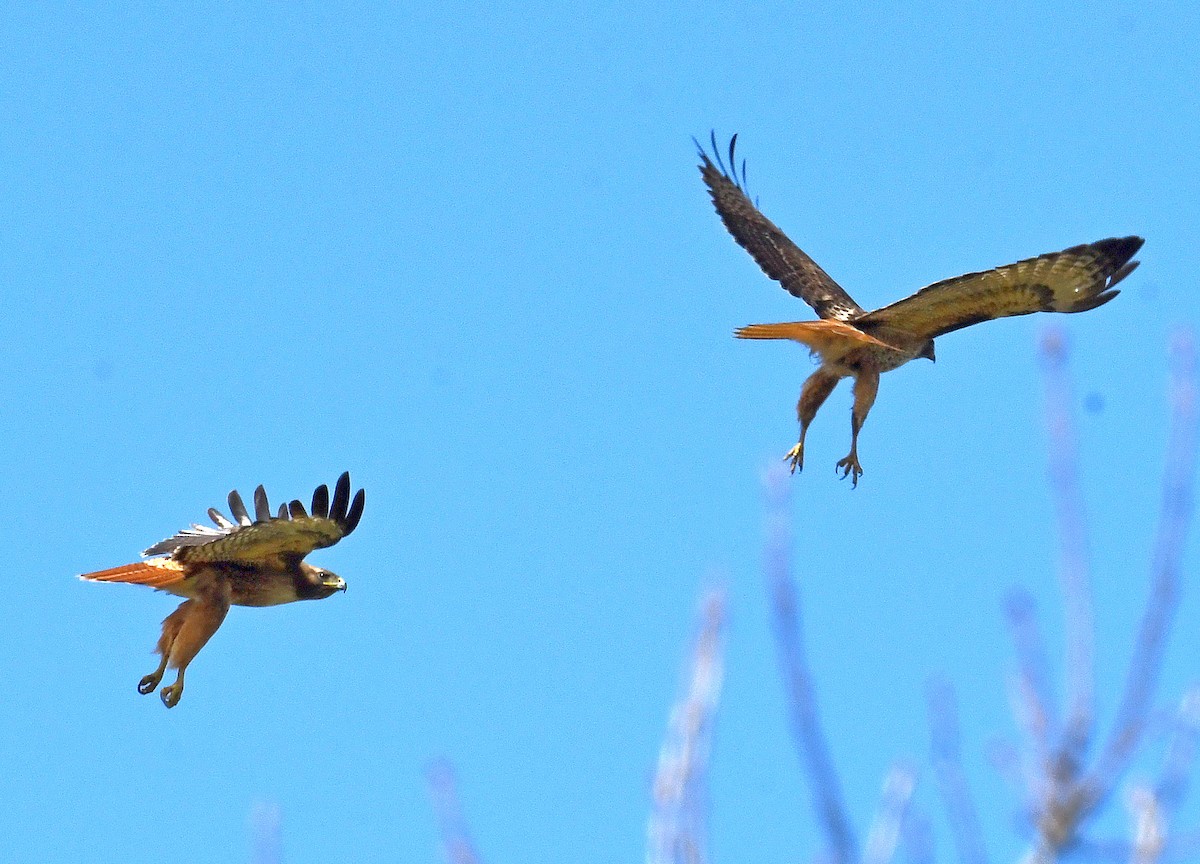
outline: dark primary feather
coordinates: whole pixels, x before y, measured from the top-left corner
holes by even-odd
[[[979,322],[996,318],[1029,314],[1037,311],[1075,313],[1093,309],[1111,300],[1119,293],[1114,287],[1139,265],[1132,258],[1145,242],[1141,237],[1130,236],[1104,240],[1030,258],[990,270],[966,274],[935,283],[906,298],[855,319],[854,325],[870,333],[893,330],[922,338],[932,338]]]
[[[745,193],[745,164],[743,160],[740,179],[737,172],[735,153],[736,134],[731,140],[729,150],[729,165],[727,169],[717,152],[714,133],[713,147],[716,164],[699,144],[700,170],[718,214],[737,243],[747,250],[767,275],[781,284],[790,293],[808,303],[821,318],[848,320],[865,311],[821,268],[789,239],[782,231],[763,215]]]
[[[330,518],[339,521],[345,518],[349,499],[350,486],[348,473],[344,473],[338,480],[335,486],[334,496],[330,510]]]
[[[255,520],[261,522],[271,520],[271,515],[270,506],[263,486],[259,485],[255,490],[254,494],[255,516]]]
[[[326,518],[329,516],[329,491],[327,485],[323,484],[314,491],[311,507],[312,514],[317,517]]]
[[[365,491],[360,489],[350,505],[350,477],[347,471],[337,480],[332,511],[328,505],[328,487],[323,485],[314,490],[313,513],[308,515],[299,499],[281,505],[276,516],[272,516],[265,490],[261,485],[254,492],[255,520],[251,521],[240,494],[233,490],[228,499],[234,522],[212,507],[207,511],[216,527],[193,525],[145,550],[144,555],[171,554],[174,558],[187,561],[247,561],[284,553],[305,555],[314,549],[332,545],[352,532],[360,521],[365,502]]]
[[[354,530],[361,519],[365,504],[365,490],[361,489],[356,493],[349,510],[342,523],[347,534]]]

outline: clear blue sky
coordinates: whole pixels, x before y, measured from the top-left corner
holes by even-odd
[[[735,342],[733,327],[812,314],[762,275],[719,225],[698,178],[691,136],[737,133],[761,207],[866,306],[882,305],[930,281],[1111,235],[1143,234],[1142,266],[1111,305],[1066,319],[1079,393],[1102,407],[1079,417],[1099,608],[1101,686],[1115,684],[1141,599],[1162,470],[1168,332],[1198,319],[1195,240],[1200,203],[1199,14],[1191,3],[1019,3],[991,7],[677,3],[445,4],[9,4],[1,15],[0,280],[3,292],[0,441],[7,606],[0,632],[0,831],[8,861],[248,861],[252,809],[278,804],[287,862],[439,860],[421,769],[432,756],[454,761],[478,846],[490,862],[638,861],[654,762],[702,587],[714,578],[730,588],[728,667],[711,773],[711,843],[716,861],[808,860],[820,847],[786,726],[760,570],[763,470],[795,441],[794,400],[811,363],[796,345]],[[1035,316],[970,329],[940,340],[937,359],[888,374],[860,442],[865,474],[856,491],[833,475],[849,441],[845,384],[813,424],[806,473],[793,479],[796,550],[823,709],[854,817],[863,826],[893,757],[925,758],[924,680],[939,671],[960,684],[969,770],[988,806],[985,827],[998,860],[1015,855],[1014,801],[985,762],[990,740],[1011,731],[1004,680],[1012,664],[999,604],[1011,584],[1025,585],[1055,621],[1054,540],[1046,481]],[[173,599],[136,587],[80,584],[73,574],[127,562],[237,489],[303,498],[347,468],[369,496],[359,532],[311,559],[348,579],[346,595],[267,610],[236,608],[191,669],[183,703],[172,711],[134,691]],[[1163,687],[1172,698],[1197,674],[1200,587],[1186,596]],[[928,781],[918,799],[938,812]],[[952,854],[939,816],[939,852]]]

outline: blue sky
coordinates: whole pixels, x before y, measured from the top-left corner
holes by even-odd
[[[703,586],[717,580],[731,592],[726,679],[711,771],[711,846],[716,861],[812,858],[820,846],[787,730],[760,569],[763,471],[795,441],[794,400],[811,363],[795,345],[735,342],[736,325],[808,318],[811,311],[770,282],[723,231],[700,184],[691,137],[736,133],[763,210],[868,308],[941,278],[1112,235],[1143,234],[1142,266],[1111,305],[1066,319],[1079,398],[1099,407],[1078,417],[1097,595],[1101,688],[1116,686],[1143,594],[1161,475],[1168,333],[1198,320],[1194,234],[1200,205],[1199,13],[1192,3],[883,5],[847,11],[842,4],[436,4],[10,4],[1,15],[0,282],[4,287],[0,444],[9,610],[0,629],[0,823],[10,861],[249,861],[251,812],[278,806],[287,862],[439,860],[422,769],[435,756],[453,760],[477,843],[488,861],[635,860],[641,854],[651,772]],[[806,472],[793,480],[795,558],[823,710],[854,818],[864,826],[891,759],[926,754],[923,682],[940,672],[960,685],[968,768],[986,805],[985,830],[997,859],[1017,854],[1015,802],[984,758],[994,736],[1011,734],[1004,680],[1012,665],[999,605],[1014,583],[1037,596],[1053,634],[1058,600],[1036,346],[1042,315],[973,328],[940,340],[937,365],[918,362],[886,376],[860,443],[865,474],[856,491],[832,472],[848,443],[848,387],[839,388],[811,429]],[[362,527],[343,544],[312,557],[347,578],[348,592],[320,603],[234,611],[191,669],[184,701],[172,712],[134,691],[173,599],[134,587],[81,584],[73,574],[124,563],[240,488],[302,498],[346,469],[369,493]],[[1190,592],[1167,660],[1163,693],[1173,700],[1197,674],[1200,598]],[[917,799],[937,814],[928,771]],[[938,851],[952,853],[939,815]]]

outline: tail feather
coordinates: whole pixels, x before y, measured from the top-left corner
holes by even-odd
[[[170,559],[153,559],[80,575],[80,579],[87,581],[128,583],[144,585],[158,589],[163,589],[184,579],[187,574],[183,565]]]
[[[870,345],[887,347],[886,344],[849,324],[833,319],[813,321],[754,324],[739,328],[733,334],[739,339],[782,339],[800,342],[826,359],[836,358],[855,348]]]

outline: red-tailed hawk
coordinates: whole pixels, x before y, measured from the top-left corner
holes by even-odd
[[[366,493],[360,489],[351,501],[349,472],[338,477],[331,502],[327,485],[316,488],[309,513],[298,499],[282,505],[273,516],[263,486],[255,489],[253,521],[236,489],[228,495],[232,521],[213,507],[207,511],[216,528],[196,524],[146,549],[142,556],[156,556],[140,562],[82,575],[81,580],[140,584],[187,598],[164,622],[156,650],[162,657],[157,669],[140,680],[137,690],[144,695],[156,690],[168,665],[179,672],[174,683],[161,689],[160,697],[168,709],[177,705],[182,694],[186,667],[220,626],[231,605],[270,606],[302,600],[323,599],[347,588],[343,579],[332,572],[305,563],[302,558],[315,549],[332,546],[355,529],[361,519]]]
[[[745,193],[745,162],[739,173],[734,154],[737,135],[730,140],[728,169],[719,155],[714,134],[712,141],[715,164],[698,142],[701,173],[720,218],[737,243],[745,248],[768,276],[811,306],[822,320],[745,326],[735,331],[736,337],[751,339],[790,339],[806,345],[820,360],[820,367],[804,382],[797,407],[800,430],[799,442],[786,454],[793,472],[803,468],[805,434],[814,416],[842,377],[855,378],[851,450],[836,466],[856,484],[863,471],[857,456],[857,437],[877,394],[880,375],[919,357],[934,360],[934,337],[987,320],[1042,311],[1074,313],[1096,308],[1120,293],[1113,288],[1134,270],[1139,262],[1130,260],[1145,241],[1139,237],[1112,238],[937,282],[896,303],[868,312],[758,210]]]

